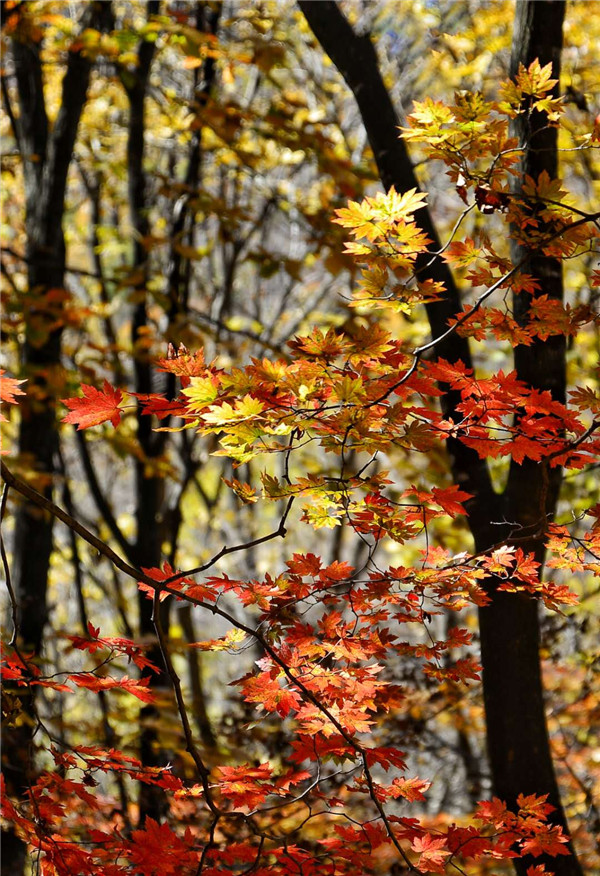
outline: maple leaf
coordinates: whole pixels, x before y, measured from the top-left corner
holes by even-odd
[[[194,838],[190,831],[186,830],[183,838],[178,836],[167,823],[160,824],[149,816],[145,817],[144,828],[133,831],[126,852],[136,871],[146,876],[176,876],[183,872],[187,872],[197,864],[199,859],[199,853],[193,849]]]
[[[125,675],[120,679],[109,677],[99,677],[92,674],[70,674],[67,678],[79,687],[83,687],[93,691],[108,690],[121,690],[130,693],[142,701],[147,703],[151,703],[155,701],[156,697],[149,687],[150,678],[132,679]]]
[[[91,622],[88,622],[88,637],[66,635],[74,649],[87,651],[92,654],[99,650],[107,650],[125,655],[131,661],[141,669],[149,669],[157,674],[160,670],[145,656],[143,646],[137,644],[129,639],[121,637],[100,637],[100,629],[93,626]]]
[[[416,864],[416,868],[421,872],[426,873],[429,871],[443,873],[445,868],[445,860],[450,854],[449,849],[448,851],[446,838],[435,838],[428,833],[420,837],[415,838],[411,844],[412,850],[419,854],[419,858]]]
[[[389,747],[379,747],[377,748],[365,748],[365,754],[368,765],[371,766],[376,763],[383,767],[387,771],[392,765],[402,770],[406,770],[405,753],[397,749]]]
[[[517,803],[521,815],[533,815],[538,818],[545,820],[547,815],[556,810],[555,807],[547,802],[548,794],[538,796],[534,794],[529,795],[519,794],[517,798]]]
[[[359,238],[363,237],[370,238],[374,231],[374,224],[373,211],[367,199],[361,203],[353,201],[349,201],[347,207],[336,210],[334,222],[344,227],[352,229],[355,236]]]
[[[4,403],[13,404],[18,404],[16,396],[25,394],[24,391],[19,388],[19,385],[25,382],[25,380],[16,380],[16,379],[4,376],[6,374],[5,370],[0,369],[0,401]],[[0,413],[0,421],[7,421],[6,417]]]
[[[474,827],[461,828],[453,825],[448,830],[448,836],[447,840],[448,846],[453,855],[459,855],[463,858],[467,857],[477,859],[488,853],[489,853],[490,839],[481,836],[478,830]]]
[[[505,803],[497,798],[491,800],[478,802],[475,817],[479,821],[499,827],[504,825],[507,818],[510,814]]]
[[[472,239],[468,238],[464,242],[458,241],[453,241],[448,247],[442,257],[447,263],[454,264],[460,267],[467,267],[479,258],[481,254],[480,248]]]
[[[245,420],[250,420],[255,422],[262,412],[265,406],[262,401],[248,394],[235,402],[234,408],[227,402],[217,405],[210,405],[207,411],[202,413],[201,417],[204,422],[217,427],[238,423]]]
[[[436,503],[450,516],[467,515],[462,503],[473,497],[471,493],[461,490],[456,485],[446,488],[433,487],[432,491],[432,495]]]
[[[309,336],[299,336],[288,342],[288,346],[294,351],[308,357],[320,358],[331,361],[348,350],[349,344],[344,335],[331,328],[327,329],[325,333],[320,328],[314,328]]]
[[[269,764],[263,764],[257,767],[251,767],[248,763],[234,767],[222,766],[217,768],[215,775],[220,793],[230,801],[236,809],[243,807],[253,809],[264,801],[274,789],[270,781],[273,770]]]
[[[115,428],[120,421],[122,410],[119,406],[123,397],[121,391],[111,386],[108,381],[104,379],[103,390],[98,390],[92,386],[82,385],[83,398],[60,399],[70,409],[70,413],[63,417],[63,422],[77,425],[78,430],[86,429],[93,426],[98,425],[109,420]]]
[[[406,779],[401,777],[395,778],[390,786],[384,789],[385,796],[397,798],[401,796],[411,802],[425,800],[425,793],[431,785],[431,782],[425,781],[418,778]]]
[[[558,80],[552,79],[552,66],[550,62],[542,68],[537,58],[526,68],[523,64],[519,64],[518,72],[514,82],[508,81],[501,85],[500,92],[504,102],[500,102],[500,109],[523,111],[521,105],[524,96],[543,98],[554,87]]]
[[[564,855],[570,855],[570,851],[567,847],[569,839],[564,834],[561,826],[556,826],[542,831],[538,831],[532,837],[522,840],[521,847],[522,854],[528,854],[537,857],[541,855],[546,854],[553,856]]]
[[[235,478],[231,479],[223,478],[223,482],[229,487],[230,487],[243,504],[251,504],[257,502],[256,490],[246,483],[242,483]]]
[[[343,581],[349,579],[354,571],[354,567],[345,562],[335,561],[324,569],[319,572],[319,579],[325,583]]]
[[[182,384],[191,377],[203,375],[207,368],[204,357],[204,351],[200,349],[191,354],[182,344],[177,351],[169,345],[169,355],[165,358],[160,358],[155,361],[159,370],[171,373],[182,378]]]
[[[385,196],[379,192],[378,197],[389,213],[394,219],[405,218],[411,215],[416,211],[425,207],[427,199],[427,194],[419,191],[415,187],[404,193],[397,193],[392,185]]]
[[[138,589],[146,594],[147,598],[151,600],[155,598],[156,593],[158,590],[158,598],[161,603],[172,595],[169,591],[158,588],[142,581],[138,581]],[[142,571],[146,576],[154,579],[159,582],[170,576],[169,572],[173,573],[171,568],[167,572],[166,568],[162,570],[155,568],[146,568],[142,567]],[[174,589],[178,589],[178,585],[182,582],[174,581],[169,585]]]
[[[309,576],[314,577],[318,575],[321,569],[321,559],[312,553],[305,554],[295,553],[291,560],[285,561],[291,573],[303,576]]]
[[[233,627],[225,636],[218,638],[200,642],[196,642],[190,643],[189,647],[204,651],[227,651],[231,653],[235,652],[246,639],[246,633]]]
[[[188,409],[193,412],[200,412],[207,406],[214,402],[218,394],[218,379],[212,376],[192,376],[188,386],[182,390],[182,394],[188,398],[187,405]]]
[[[158,582],[169,580],[168,587],[172,590],[180,591],[192,599],[214,601],[218,598],[211,588],[205,584],[195,582],[192,578],[181,575],[166,561],[161,570],[156,567],[148,568],[141,567],[146,576]],[[172,594],[167,590],[156,588],[149,584],[139,581],[138,586],[139,590],[146,593],[149,599],[153,599],[156,589],[160,589],[159,601],[163,601]],[[174,598],[180,600],[179,595]]]
[[[134,396],[141,404],[143,414],[149,416],[154,415],[160,420],[170,417],[184,417],[188,411],[187,406],[183,404],[181,398],[172,400],[153,394],[144,394],[131,392],[130,395]]]
[[[302,702],[302,698],[295,690],[280,687],[278,680],[266,672],[246,679],[242,687],[244,698],[247,702],[257,703],[259,708],[271,712],[275,711],[284,718],[293,710],[297,710]]]

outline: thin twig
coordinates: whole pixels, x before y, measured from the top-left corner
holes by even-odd
[[[13,625],[13,632],[9,643],[11,647],[16,647],[18,635],[18,617],[17,602],[14,590],[12,584],[10,569],[5,549],[4,540],[0,532],[0,549],[2,562],[5,574],[6,583],[11,605],[11,617]],[[0,519],[4,518],[7,502],[9,490],[9,484],[5,483],[0,504]]]
[[[268,534],[238,545],[230,547],[224,546],[204,564],[195,568],[178,572],[162,581],[160,585],[166,585],[180,580],[184,577],[200,573],[210,568],[223,557],[232,553],[252,548],[278,537],[285,537],[287,532],[285,524],[293,503],[295,497],[290,497],[287,504],[277,529]]]
[[[181,681],[173,665],[169,652],[165,634],[162,624],[160,612],[160,589],[156,588],[154,593],[152,618],[163,659],[174,690],[178,709],[186,741],[186,747],[195,764],[204,792],[206,803],[216,817],[222,816],[223,812],[215,803],[213,799],[209,781],[210,771],[203,761],[194,741],[188,714],[181,687]]]

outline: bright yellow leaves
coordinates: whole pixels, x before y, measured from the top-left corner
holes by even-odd
[[[364,238],[372,242],[386,238],[386,233],[396,230],[397,224],[403,222],[412,223],[414,211],[424,207],[427,195],[412,189],[403,194],[397,193],[392,185],[387,194],[379,193],[373,198],[366,198],[361,203],[350,201],[348,207],[336,211],[337,218],[334,222],[352,230],[353,237]]]
[[[262,402],[250,395],[245,395],[242,399],[236,400],[233,406],[226,402],[219,405],[211,405],[206,413],[201,414],[203,421],[211,426],[215,426],[219,427],[234,424],[240,423],[246,420],[252,421],[259,417],[265,407]]]
[[[212,377],[192,377],[190,381],[190,385],[181,392],[188,398],[187,406],[191,412],[199,412],[214,401],[218,394],[218,386]]]
[[[519,70],[514,82],[509,80],[502,84],[500,91],[501,97],[499,108],[513,117],[519,113],[535,110],[546,113],[550,121],[556,121],[560,115],[562,103],[560,98],[553,99],[548,96],[558,81],[552,78],[552,66],[550,62],[542,68],[536,58],[527,69],[519,64]]]
[[[348,207],[337,211],[335,222],[349,229],[356,242],[346,243],[345,252],[355,256],[358,262],[368,266],[362,273],[362,282],[354,297],[357,305],[374,304],[381,307],[407,311],[419,300],[423,300],[418,283],[396,282],[411,279],[418,256],[426,252],[431,241],[415,221],[414,213],[425,206],[426,195],[413,189],[401,194],[391,187],[387,194],[379,193],[373,198],[366,198],[362,203],[350,202]],[[390,287],[390,280],[397,281]]]

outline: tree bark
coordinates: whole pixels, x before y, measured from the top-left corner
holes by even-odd
[[[496,794],[514,807],[517,792],[548,794],[548,801],[557,808],[551,819],[569,832],[561,802],[547,730],[539,654],[540,636],[538,602],[516,594],[494,593],[491,604],[479,611],[488,749]],[[504,519],[513,522],[512,534],[519,537],[519,546],[525,551],[533,552],[538,563],[544,561],[544,537],[555,510],[561,483],[561,470],[526,459],[521,465],[512,461],[504,496]],[[511,75],[516,76],[520,63],[527,67],[537,58],[542,66],[552,62],[554,78],[559,79],[565,2],[520,0],[516,5],[511,62]],[[517,377],[533,388],[550,391],[554,399],[564,403],[566,394],[565,337],[557,334],[544,341],[536,338],[530,347],[515,347],[514,358]],[[513,126],[513,134],[524,148],[521,170],[535,179],[544,171],[556,179],[558,167],[557,129],[548,127],[545,116],[535,113],[518,117]],[[538,281],[544,293],[559,301],[563,298],[561,261],[537,255],[529,257],[522,270]],[[557,876],[579,876],[583,873],[575,855],[564,857],[514,860],[518,876],[525,876],[528,866],[542,863]],[[513,315],[520,324],[527,324],[532,295],[521,293],[513,297]],[[528,255],[523,248],[512,241],[511,253],[514,264]],[[489,546],[480,540],[478,548]]]
[[[518,594],[496,593],[491,582],[492,604],[479,613],[488,748],[495,793],[513,807],[519,793],[548,794],[549,802],[557,808],[550,819],[568,830],[554,771],[546,723],[540,662],[538,605],[535,600]],[[419,187],[406,146],[398,136],[400,121],[379,71],[376,53],[369,36],[355,33],[333,0],[299,0],[299,5],[315,35],[355,96],[384,188],[402,190]],[[556,505],[561,474],[550,474],[544,465],[531,462],[511,466],[508,484],[502,496],[493,490],[486,461],[454,439],[447,442],[453,479],[475,497],[466,505],[477,550],[484,550],[513,535],[532,535],[530,544],[519,542],[521,548],[534,551],[539,562],[543,560],[543,533]],[[512,54],[513,68],[539,57],[541,65],[551,61],[559,68],[565,3],[518,0]],[[515,350],[515,366],[520,377],[534,387],[551,389],[555,398],[564,399],[564,340],[551,340]],[[417,264],[423,276],[444,282],[446,293],[444,300],[426,306],[432,337],[443,335],[450,319],[461,310],[460,295],[447,265],[437,258],[427,267],[427,256]],[[556,177],[556,130],[538,130],[529,133],[525,170],[537,177],[543,168]],[[552,297],[562,297],[561,266],[547,259],[532,258],[526,271],[539,279]],[[568,857],[525,859],[513,862],[520,876],[534,863],[543,863],[558,876],[581,876],[581,868],[574,854]],[[454,333],[436,345],[435,355],[473,367],[468,341]],[[433,241],[433,250],[439,249],[439,240],[429,210],[421,209],[416,220]],[[441,401],[444,416],[452,420],[459,398],[444,387],[445,394]],[[514,299],[516,318],[526,322],[530,303],[525,295]],[[516,526],[501,525],[507,520],[516,522]]]
[[[127,148],[128,196],[130,216],[134,232],[132,263],[136,274],[135,291],[137,302],[134,306],[131,333],[134,361],[134,384],[136,393],[147,394],[152,393],[152,369],[150,355],[146,348],[148,322],[146,289],[149,276],[148,255],[145,240],[149,232],[147,179],[143,164],[145,149],[145,102],[155,48],[155,42],[142,40],[138,49],[138,64],[134,73],[127,71],[122,78],[129,102],[129,114]],[[140,456],[134,460],[136,535],[130,552],[137,567],[160,567],[162,540],[161,512],[163,507],[164,487],[163,478],[147,471],[164,447],[164,433],[153,432],[152,417],[143,415],[141,405],[137,404],[137,437],[140,447]],[[140,759],[145,766],[156,767],[166,765],[168,759],[160,744],[158,728],[159,710],[151,703],[140,710]],[[140,637],[154,642],[147,655],[161,670],[160,676],[152,676],[153,687],[167,688],[168,682],[162,657],[156,639],[153,615],[153,602],[140,591],[138,595]],[[143,826],[146,816],[161,821],[169,810],[165,792],[158,787],[139,784],[139,823]],[[150,0],[146,6],[148,18],[159,13],[160,0]],[[163,626],[168,630],[168,609],[164,607]]]
[[[65,261],[65,244],[62,224],[67,177],[80,118],[85,102],[92,64],[79,50],[71,51],[62,85],[61,103],[54,127],[50,130],[44,98],[40,44],[19,38],[13,39],[11,51],[19,99],[20,112],[16,124],[17,141],[23,162],[25,189],[26,260],[28,268],[28,295],[31,303],[22,352],[22,375],[28,379],[27,392],[20,405],[19,454],[37,476],[37,485],[47,498],[51,498],[58,446],[58,426],[56,414],[56,396],[60,389],[60,359],[62,327],[57,327],[47,292],[64,287]],[[28,501],[21,501],[16,513],[13,564],[14,587],[18,605],[18,638],[23,648],[36,655],[40,655],[48,612],[46,595],[52,543],[53,519]],[[5,729],[2,760],[8,793],[20,797],[34,776],[32,757],[34,701],[31,692],[20,692],[24,712],[30,717],[18,727]],[[13,876],[22,872],[25,865],[25,846],[10,832],[3,841],[2,872]],[[83,13],[82,26],[101,27],[109,4],[94,3]]]

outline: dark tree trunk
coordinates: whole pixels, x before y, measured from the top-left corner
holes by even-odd
[[[171,235],[171,249],[167,277],[169,302],[167,338],[177,350],[189,318],[189,297],[192,278],[192,261],[182,256],[179,245],[193,246],[194,232],[194,210],[189,207],[197,192],[202,170],[202,125],[198,123],[191,136],[184,182],[185,190],[175,205]],[[187,658],[192,710],[203,745],[208,749],[216,750],[217,742],[208,715],[203,680],[201,652],[194,648],[189,648]],[[208,57],[200,68],[194,69],[193,109],[199,117],[209,98],[217,72],[215,59]],[[216,36],[223,7],[200,0],[195,3],[195,26],[198,31]],[[185,480],[177,504],[168,511],[171,524],[170,542],[171,564],[175,564],[177,535],[182,522],[181,501],[185,487]],[[177,614],[186,641],[191,645],[197,639],[191,604],[182,604]],[[182,433],[181,456],[190,481],[195,468],[192,458],[192,445]],[[173,398],[176,394],[175,378],[170,373],[167,378],[167,392]]]
[[[48,297],[49,290],[64,288],[65,246],[62,224],[67,177],[80,118],[86,98],[91,70],[90,61],[78,51],[71,51],[62,85],[61,105],[54,126],[50,131],[44,99],[40,44],[14,39],[11,53],[18,92],[20,111],[15,127],[17,144],[22,157],[25,183],[29,317],[22,352],[22,376],[28,378],[27,393],[20,405],[19,454],[37,476],[36,485],[47,498],[51,498],[58,446],[56,403],[61,382],[60,375],[61,327],[55,327],[56,314]],[[46,594],[52,542],[53,518],[26,501],[21,501],[16,514],[13,565],[14,587],[18,605],[18,639],[25,651],[40,655],[48,612]],[[20,797],[34,776],[33,751],[34,702],[31,692],[19,693],[27,719],[17,728],[4,728],[2,761],[8,793]],[[14,876],[23,872],[26,850],[18,838],[9,833],[3,837],[2,872]],[[82,26],[101,27],[109,4],[91,4],[84,14]]]
[[[194,211],[190,209],[190,200],[194,198],[197,191],[202,163],[202,127],[199,123],[192,132],[189,149],[187,166],[184,183],[185,191],[175,205],[171,235],[172,246],[168,274],[168,292],[170,301],[169,314],[169,340],[177,347],[179,343],[179,330],[184,327],[187,315],[192,262],[181,255],[178,245],[184,243],[189,246],[193,245]],[[193,109],[199,115],[207,103],[215,78],[217,68],[214,59],[210,57],[204,61],[203,66],[194,70],[194,90]],[[216,36],[222,11],[222,3],[216,6],[202,0],[195,3],[195,24],[196,30]]]
[[[495,793],[514,807],[518,793],[548,794],[556,810],[551,819],[567,829],[554,771],[546,724],[540,664],[538,602],[525,596],[494,592],[492,604],[479,613],[488,747]],[[336,66],[355,96],[384,187],[405,190],[419,186],[404,142],[398,138],[399,119],[380,74],[375,50],[368,35],[357,36],[333,0],[299,0],[299,5],[320,44]],[[543,559],[543,533],[556,505],[561,475],[548,473],[547,467],[531,462],[512,466],[504,495],[494,493],[486,462],[455,439],[447,444],[454,481],[475,496],[467,505],[477,550],[487,549],[515,532],[500,525],[503,520],[516,521],[519,537],[532,533],[531,544],[519,542],[519,546]],[[557,72],[562,44],[563,2],[534,2],[518,0],[513,49],[513,68],[538,56],[542,64],[552,61]],[[521,378],[534,387],[551,389],[556,398],[564,399],[564,341],[553,339],[515,350],[515,365]],[[421,275],[444,282],[447,291],[443,301],[426,306],[433,338],[441,336],[448,327],[448,319],[461,311],[460,296],[447,265],[436,259]],[[526,170],[536,178],[544,168],[556,177],[556,131],[540,131],[536,128],[529,133]],[[539,278],[552,298],[562,297],[560,265],[548,259],[532,258],[526,271]],[[574,854],[569,857],[526,859],[514,863],[519,876],[534,863],[543,863],[558,876],[581,876],[581,868]],[[454,362],[459,359],[472,368],[469,342],[454,333],[436,345],[436,355]],[[437,250],[440,243],[428,209],[419,210],[417,219]],[[459,398],[447,391],[441,401],[445,417],[452,418]],[[529,305],[526,295],[515,301],[516,318],[526,322]],[[425,258],[417,266],[423,268]]]
[[[554,770],[547,729],[539,653],[539,606],[535,600],[514,594],[495,593],[491,604],[479,611],[488,749],[496,794],[514,807],[517,792],[548,794],[548,801],[557,808],[552,820],[568,830]],[[561,481],[561,470],[527,460],[520,464],[512,462],[504,495],[504,519],[513,522],[512,534],[520,538],[519,547],[534,554],[541,564],[544,559],[544,537],[555,510]],[[552,62],[554,78],[559,79],[565,2],[521,0],[516,5],[510,75],[516,75],[520,64],[528,66],[536,57],[542,66]],[[515,350],[515,366],[518,378],[534,388],[550,391],[556,400],[565,402],[565,336],[552,336],[543,342],[537,338],[531,346],[518,346]],[[545,169],[551,178],[558,176],[557,129],[548,127],[545,116],[535,113],[517,118],[512,131],[525,149],[521,169],[536,180]],[[557,300],[563,297],[561,262],[542,256],[532,256],[522,269],[538,281],[544,293]],[[542,863],[557,876],[579,876],[582,872],[576,857],[543,857],[514,861],[518,875],[525,876],[528,866]],[[513,298],[514,316],[521,325],[527,322],[532,296],[523,292]],[[512,243],[513,263],[520,261],[526,254],[522,247]],[[478,547],[489,547],[489,540],[478,540]]]
[[[138,65],[131,79],[129,71],[123,81],[130,105],[127,148],[128,192],[130,214],[135,237],[133,243],[133,265],[136,276],[136,303],[134,307],[131,332],[134,360],[134,383],[136,393],[147,394],[153,391],[151,359],[145,345],[148,326],[146,288],[149,276],[148,255],[145,240],[149,232],[147,182],[143,164],[145,147],[145,103],[155,46],[154,42],[142,40],[138,50]],[[154,433],[152,417],[143,415],[138,405],[137,418],[137,437],[141,452],[134,462],[136,535],[131,554],[136,567],[160,567],[162,534],[161,515],[163,509],[164,479],[148,470],[164,448],[164,433]],[[142,707],[140,714],[140,759],[145,766],[155,767],[165,765],[168,759],[160,744],[158,728],[159,710],[152,704]],[[160,822],[169,810],[165,792],[157,787],[140,784],[139,819],[141,825],[148,816]],[[153,617],[153,602],[140,591],[138,597],[140,636],[154,643],[147,656],[164,671],[163,661],[156,639]],[[167,686],[165,671],[158,676],[151,676],[152,685],[162,689]],[[160,0],[151,0],[147,5],[147,18],[159,13]],[[168,614],[164,608],[163,624],[168,631]]]
[[[334,0],[300,0],[299,5],[316,37],[344,78],[355,97],[383,185],[387,191],[392,185],[398,190],[420,188],[404,141],[398,137],[398,128],[401,123],[379,71],[377,56],[369,35],[356,35]],[[448,329],[448,320],[462,309],[458,289],[447,264],[441,260],[423,256],[416,262],[421,278],[443,283],[447,292],[442,300],[426,305],[433,338],[440,336]],[[447,445],[453,464],[453,471],[461,488],[485,500],[486,508],[493,509],[496,502],[486,462],[480,459],[478,453],[452,438]],[[467,367],[473,367],[468,340],[453,333],[436,346],[436,355],[453,362],[460,358]],[[432,249],[437,250],[441,245],[430,212],[426,208],[418,211],[417,218],[423,230],[433,240]],[[444,387],[446,392],[441,401],[445,416],[451,417],[460,399],[459,394]]]

